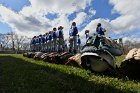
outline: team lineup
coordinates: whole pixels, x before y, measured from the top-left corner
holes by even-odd
[[[64,40],[63,28],[64,27],[60,26],[57,28],[53,28],[53,30],[46,33],[44,35],[34,36],[31,41],[31,46],[30,44],[31,51],[36,51],[51,52],[59,52],[59,53],[63,52],[67,52],[75,54],[76,53],[80,52],[81,48],[81,41],[80,37],[78,33],[78,29],[76,25],[76,22],[73,22],[70,28],[69,33],[69,40]],[[98,23],[97,26],[96,30],[97,34],[102,35],[104,35],[105,29],[104,30],[101,26],[101,23]],[[87,30],[85,31],[86,39],[87,41],[89,37],[89,30]]]

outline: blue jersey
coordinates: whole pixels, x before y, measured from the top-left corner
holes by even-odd
[[[35,41],[35,43],[39,43],[39,38],[36,38]]]
[[[50,34],[49,33],[48,40],[52,40],[52,35]]]
[[[31,41],[31,44],[35,44],[35,40],[34,37]]]
[[[45,43],[45,37],[41,37],[41,43]]]
[[[103,28],[101,27],[97,27],[97,33],[101,35],[105,35],[103,31]]]
[[[86,39],[90,38],[89,37],[89,33],[86,33]]]
[[[45,42],[47,43],[48,39],[48,34],[45,38]]]
[[[81,40],[82,39],[78,38],[77,43],[80,44],[81,44]]]
[[[56,32],[53,32],[53,39],[56,39],[57,37]]]
[[[63,38],[63,31],[61,30],[59,30],[59,33],[58,38]]]
[[[41,43],[41,37],[39,37],[39,43]]]
[[[73,26],[72,29],[72,34],[71,32],[72,36],[76,36],[78,34],[78,30],[76,26]]]

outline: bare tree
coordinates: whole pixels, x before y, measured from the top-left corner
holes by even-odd
[[[14,32],[9,32],[11,33],[8,33],[2,36],[0,36],[0,43],[3,50],[6,49],[10,49],[14,51],[18,51],[17,52],[25,50],[29,50],[30,42],[30,38],[29,38],[25,36],[19,35]]]
[[[6,34],[1,34],[0,37],[0,42],[2,50],[6,50],[4,49],[8,48],[8,43],[9,45],[10,40],[9,36]]]

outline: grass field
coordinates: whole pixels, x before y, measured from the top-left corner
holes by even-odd
[[[54,64],[46,63],[42,61],[35,61],[32,59],[26,58],[21,55],[0,55],[0,93],[140,93],[140,81],[132,80],[130,80],[127,78],[120,79],[118,78],[106,76],[92,73],[83,69],[70,66],[62,65],[58,65]],[[121,60],[125,57],[123,56],[117,58],[117,64],[119,65]]]

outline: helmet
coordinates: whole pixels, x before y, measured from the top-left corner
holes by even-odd
[[[76,26],[76,22],[74,22],[73,21],[72,26]]]
[[[98,27],[101,26],[101,23],[98,23],[97,25]]]
[[[60,26],[59,25],[58,30],[63,29],[63,28],[64,27]]]
[[[85,30],[85,34],[90,32],[89,31],[89,30]]]

